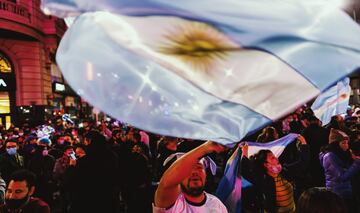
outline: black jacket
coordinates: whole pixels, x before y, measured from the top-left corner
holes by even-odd
[[[68,168],[65,172],[64,177],[64,190],[70,192],[71,200],[71,205],[70,212],[116,212],[118,209],[119,200],[118,181],[117,170],[118,172],[118,158],[116,154],[106,148],[104,143],[104,146],[91,147],[87,150],[87,154],[83,157],[77,160],[76,166]]]

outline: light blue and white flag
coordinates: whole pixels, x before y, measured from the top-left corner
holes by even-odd
[[[240,172],[241,170],[240,165],[242,150],[238,147],[229,159],[228,159],[224,173],[224,175],[220,181],[219,185],[216,192],[216,196],[224,203],[230,213],[241,213],[241,192],[243,188],[250,187],[252,184],[242,177]],[[277,140],[268,143],[246,142],[248,145],[248,157],[252,156],[261,150],[267,149],[272,151],[276,157],[280,156],[286,147],[288,145],[294,141],[299,135],[291,133]]]
[[[224,173],[224,175],[221,180],[216,191],[216,196],[223,202],[227,209],[231,213],[241,213],[241,201],[242,189],[252,186],[251,183],[241,176],[241,167],[240,169],[241,162],[240,162],[242,151],[239,146],[234,152],[230,158],[228,159]]]
[[[274,141],[269,142],[265,143],[251,142],[246,142],[248,145],[249,146],[248,151],[248,157],[249,157],[256,154],[257,153],[261,150],[265,150],[266,149],[271,150],[273,154],[277,157],[279,157],[282,153],[286,147],[288,145],[294,141],[298,136],[298,134],[291,133],[287,135]]]
[[[177,137],[216,141],[225,144],[231,144],[238,141],[249,133],[255,131],[290,112],[298,106],[311,99],[335,82],[357,69],[360,64],[360,28],[347,14],[325,1],[243,0],[172,1],[164,0],[105,0],[101,1],[69,0],[43,0],[44,11],[63,16],[68,14],[79,15],[61,41],[57,54],[57,62],[67,81],[77,93],[97,108],[118,119],[150,132]],[[99,11],[90,13],[80,14],[87,11]]]
[[[316,117],[322,121],[322,125],[327,125],[330,121],[332,116],[345,113],[349,104],[350,92],[351,94],[350,80],[349,78],[345,78],[319,95],[314,102],[311,107]]]

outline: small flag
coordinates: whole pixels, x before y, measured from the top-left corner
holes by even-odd
[[[298,134],[291,133],[287,135],[274,141],[269,142],[265,143],[251,142],[245,142],[247,143],[249,147],[248,150],[248,155],[249,157],[257,153],[261,150],[267,149],[272,151],[273,154],[277,157],[279,157],[282,153],[286,147],[288,145],[294,141],[298,136]]]
[[[349,104],[349,100],[351,91],[350,82],[349,78],[345,78],[319,95],[311,107],[316,117],[322,121],[322,125],[327,125],[330,121],[332,116],[345,113]]]
[[[221,179],[216,192],[216,196],[222,201],[227,208],[230,213],[241,213],[241,190],[243,186],[243,182],[245,179],[241,177],[240,172],[240,161],[242,152],[239,146],[232,155],[227,162],[223,177]],[[251,184],[246,180],[247,185]]]

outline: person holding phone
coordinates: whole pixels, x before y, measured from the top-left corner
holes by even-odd
[[[99,132],[91,129],[85,136],[84,140],[86,148],[86,155],[75,160],[71,159],[71,153],[69,153],[69,161],[70,167],[65,172],[66,179],[64,184],[71,193],[70,208],[70,212],[106,212],[110,213],[118,211],[120,207],[119,196],[118,178],[115,172],[119,170],[117,155],[110,150],[107,146],[105,137]]]

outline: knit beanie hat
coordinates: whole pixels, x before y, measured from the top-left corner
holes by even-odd
[[[38,139],[38,144],[47,145],[47,146],[51,146],[51,140],[47,137],[43,137]]]
[[[329,136],[329,144],[336,142],[339,142],[345,140],[349,140],[349,138],[347,134],[339,130],[332,128],[331,128]]]

